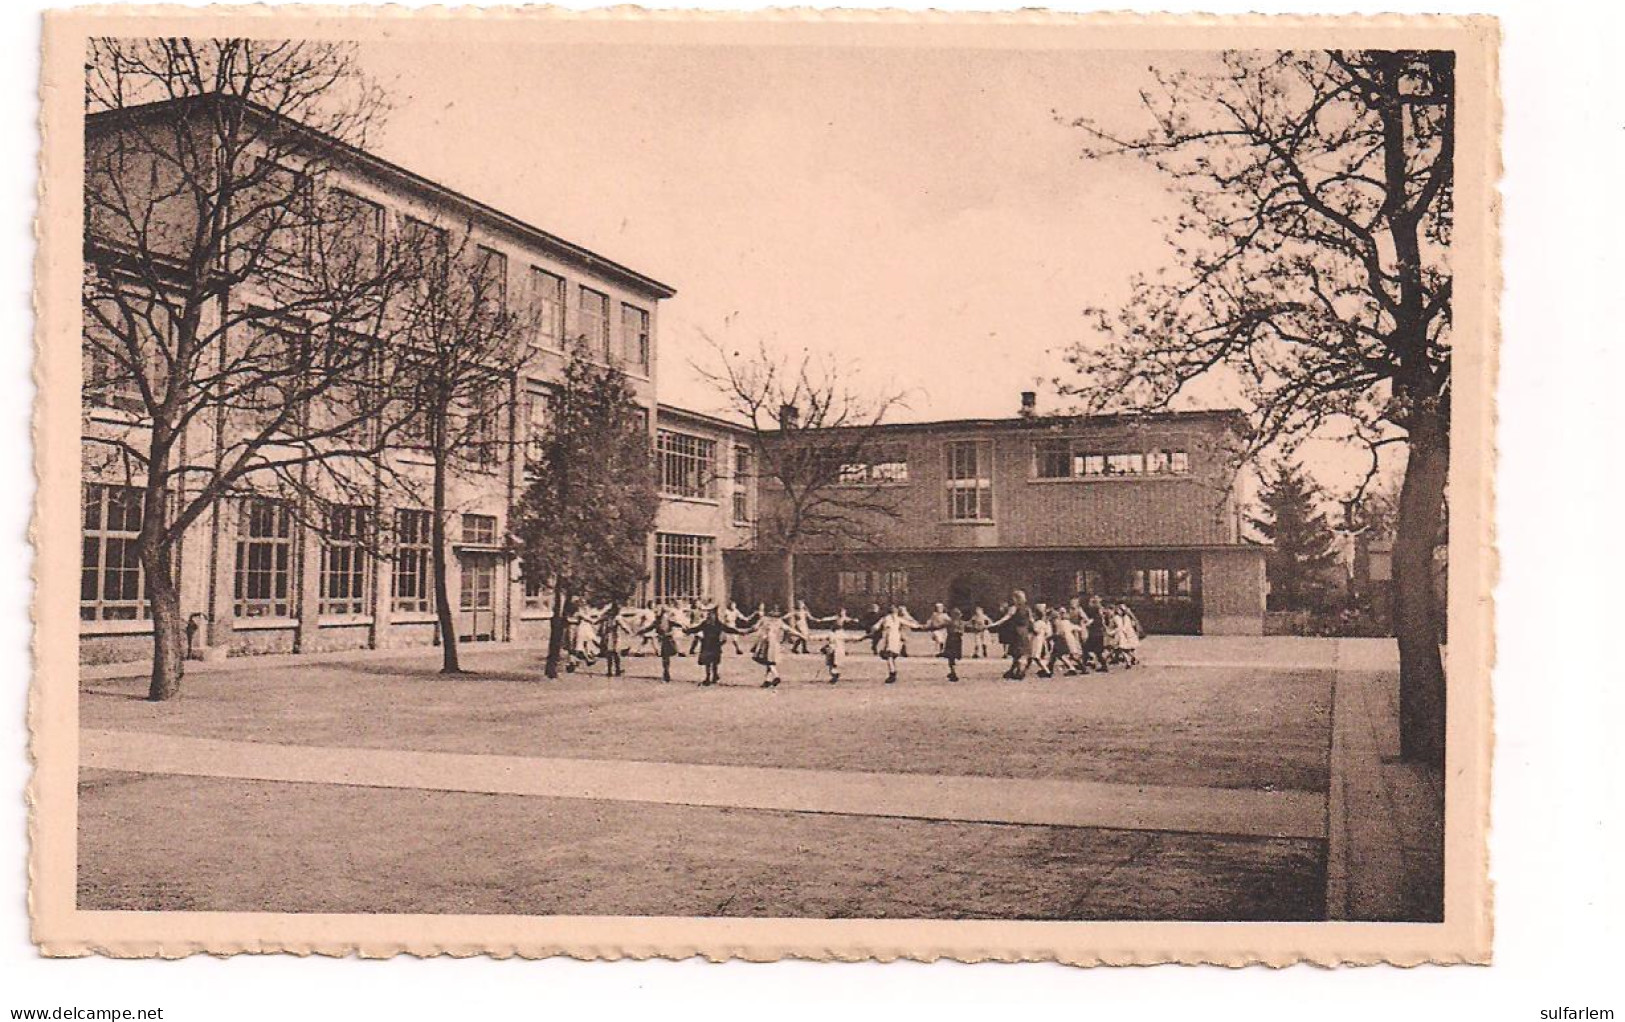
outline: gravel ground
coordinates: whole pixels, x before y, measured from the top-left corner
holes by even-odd
[[[87,681],[81,687],[80,713],[83,726],[301,745],[852,770],[1070,779],[1218,787],[1326,790],[1331,676],[1323,670],[1152,666],[1113,674],[1014,683],[997,680],[1001,664],[968,661],[960,684],[946,683],[941,662],[924,657],[904,661],[901,684],[884,687],[877,662],[856,656],[840,686],[824,685],[817,657],[791,658],[783,687],[768,692],[755,687],[756,669],[744,658],[729,658],[725,686],[703,690],[687,682],[660,685],[656,660],[629,657],[626,678],[608,679],[598,672],[540,681],[536,653],[506,650],[479,654],[476,674],[446,679],[426,663],[362,661],[191,676],[178,702],[147,704],[139,680]],[[679,661],[679,678],[696,673],[692,660]]]
[[[310,785],[86,771],[81,780],[79,907],[86,910],[142,910],[760,916],[923,918],[1284,920],[1322,917],[1325,855],[1321,843],[1063,828],[922,822],[857,817]]]

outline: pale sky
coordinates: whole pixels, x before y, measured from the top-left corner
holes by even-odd
[[[662,399],[708,411],[718,402],[686,365],[704,353],[700,330],[748,351],[760,337],[779,350],[807,348],[861,364],[866,380],[910,390],[913,419],[1013,414],[1019,392],[1065,368],[1050,352],[1082,336],[1084,306],[1121,301],[1132,273],[1161,262],[1164,250],[1154,217],[1170,208],[1161,180],[1138,165],[1085,163],[1078,155],[1081,134],[1054,115],[1132,116],[1150,55],[888,49],[584,46],[440,47],[428,63],[420,47],[366,43],[363,61],[395,97],[396,109],[372,148],[408,167],[677,287],[678,295],[661,307]]]
[[[1167,253],[1158,219],[1176,208],[1163,178],[1138,162],[1081,160],[1082,132],[1062,122],[1081,115],[1130,131],[1145,124],[1137,92],[1151,82],[1147,67],[1206,61],[1202,54],[892,48],[492,44],[448,42],[434,45],[363,42],[362,63],[392,95],[396,109],[369,147],[406,167],[676,287],[678,295],[661,306],[661,400],[706,412],[723,406],[688,363],[707,354],[701,331],[748,352],[762,339],[779,352],[810,350],[855,365],[869,388],[907,390],[910,404],[897,420],[1014,415],[1020,390],[1038,388],[1043,409],[1058,407],[1050,380],[1067,370],[1058,352],[1087,334],[1083,309],[1121,304],[1133,274],[1160,266]],[[1364,472],[1358,458],[1346,470],[1317,471],[1328,484]]]

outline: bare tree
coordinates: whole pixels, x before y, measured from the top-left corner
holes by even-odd
[[[1454,125],[1454,56],[1447,51],[1227,52],[1220,72],[1157,74],[1158,90],[1141,95],[1154,126],[1130,138],[1085,120],[1087,158],[1136,157],[1166,174],[1185,201],[1169,232],[1175,270],[1136,282],[1130,303],[1117,314],[1095,313],[1106,345],[1079,344],[1068,357],[1082,376],[1065,384],[1097,408],[1165,408],[1198,379],[1217,377],[1238,383],[1250,405],[1254,429],[1247,452],[1288,451],[1308,436],[1349,436],[1372,450],[1401,445],[1407,454],[1395,552],[1401,679],[1401,735],[1405,758],[1437,765],[1443,763],[1445,686],[1432,584],[1433,556],[1447,478],[1450,413],[1451,228]]]
[[[466,228],[455,240],[443,226],[409,221],[402,239],[416,269],[400,304],[400,348],[393,355],[406,427],[395,441],[398,449],[422,453],[431,465],[431,567],[443,673],[460,673],[456,628],[448,588],[448,487],[456,475],[487,474],[506,466],[511,455],[512,413],[516,400],[516,379],[527,353],[524,318],[509,301],[507,263],[503,254],[476,244]],[[412,490],[411,471],[391,473],[394,479]]]
[[[185,639],[174,567],[182,535],[208,510],[230,494],[290,488],[329,501],[334,487],[361,486],[361,465],[387,442],[389,389],[380,378],[392,300],[404,279],[405,264],[360,203],[328,187],[326,178],[346,143],[359,143],[384,110],[380,97],[359,72],[347,46],[324,42],[227,39],[95,39],[89,45],[86,73],[84,356],[85,437],[100,459],[139,492],[139,560],[152,613],[154,644],[150,699],[167,699],[179,694]]]
[[[839,549],[872,546],[885,525],[900,518],[895,491],[887,483],[881,427],[887,416],[904,407],[906,394],[887,390],[869,395],[852,386],[853,370],[807,355],[797,359],[778,359],[761,343],[751,356],[741,356],[708,337],[716,365],[695,367],[717,392],[727,413],[750,427],[758,454],[753,463],[757,478],[764,483],[756,533],[759,550],[779,556],[784,606],[793,608],[797,599],[797,555],[812,546]]]

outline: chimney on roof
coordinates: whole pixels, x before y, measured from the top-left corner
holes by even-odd
[[[794,403],[784,403],[780,406],[778,418],[780,429],[786,431],[794,430],[799,424],[799,408]]]
[[[1036,402],[1037,398],[1036,391],[1021,391],[1020,400],[1020,416],[1026,420],[1035,416],[1037,408]]]

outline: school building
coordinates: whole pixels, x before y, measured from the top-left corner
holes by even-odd
[[[802,593],[820,609],[887,599],[993,605],[1015,585],[1050,601],[1081,592],[1128,598],[1156,631],[1250,632],[1262,630],[1263,553],[1243,542],[1218,450],[1235,421],[1231,413],[1187,413],[1122,420],[1043,418],[1027,409],[1018,418],[888,426],[873,465],[851,467],[859,478],[883,478],[901,511],[865,550],[810,550],[801,558]],[[550,594],[506,552],[508,512],[527,479],[525,438],[545,421],[549,390],[563,374],[566,338],[581,337],[626,373],[647,415],[661,498],[641,597],[666,602],[770,599],[771,557],[756,555],[756,522],[774,493],[761,481],[754,433],[725,420],[659,403],[659,304],[676,293],[668,284],[367,152],[326,139],[337,165],[322,179],[382,235],[403,229],[469,229],[482,259],[501,268],[506,301],[530,303],[536,325],[502,416],[491,416],[488,453],[452,475],[448,588],[463,641],[540,643],[547,635]],[[272,492],[233,495],[216,501],[184,534],[175,565],[193,656],[217,656],[419,646],[437,641],[430,564],[430,465],[409,450],[386,452],[391,476],[407,484],[330,511],[323,528],[312,527],[313,509]],[[143,449],[148,429],[135,383],[87,342],[83,368],[80,660],[91,663],[143,659],[151,655],[150,609],[134,540],[141,525],[139,465],[109,452]],[[185,115],[184,100],[87,117],[87,174],[118,136]],[[222,447],[222,433],[247,426],[226,415],[196,417],[180,444],[192,456]],[[86,273],[120,273],[117,243],[86,222]],[[251,279],[224,296],[206,318],[257,298]],[[129,172],[160,185],[154,167],[136,167]]]
[[[1231,454],[1244,421],[1237,411],[1200,411],[1128,416],[1039,416],[1029,392],[1015,417],[887,425],[870,431],[868,465],[841,466],[841,478],[887,505],[891,514],[871,515],[869,541],[840,549],[813,541],[796,559],[797,591],[816,610],[843,606],[854,616],[874,603],[906,602],[917,616],[937,601],[969,611],[978,604],[991,612],[1018,587],[1034,600],[1061,604],[1072,597],[1094,595],[1131,604],[1150,631],[1167,633],[1262,634],[1265,605],[1264,549],[1243,539]],[[782,576],[778,558],[740,553],[734,559],[748,595],[777,601]],[[763,499],[772,511],[773,489],[764,485]]]
[[[630,380],[660,459],[662,504],[649,545],[648,597],[701,599],[724,597],[723,551],[747,541],[754,503],[746,473],[730,474],[750,458],[737,426],[657,404],[659,304],[676,292],[656,279],[364,151],[325,139],[336,162],[321,180],[382,237],[401,229],[469,231],[482,259],[501,268],[505,301],[532,303],[536,326],[502,416],[492,416],[485,456],[461,463],[451,478],[449,588],[461,637],[469,642],[543,641],[548,628],[549,594],[534,580],[526,580],[506,550],[508,510],[526,483],[525,437],[545,420],[549,391],[564,371],[566,339],[583,336]],[[367,501],[332,509],[324,528],[311,527],[312,509],[271,492],[222,498],[188,529],[179,546],[176,569],[193,655],[239,655],[427,645],[437,641],[430,559],[430,464],[416,451],[387,452],[392,478],[406,482]],[[80,657],[83,662],[138,660],[151,656],[150,608],[135,542],[141,524],[140,469],[117,452],[143,449],[149,435],[138,385],[94,344],[85,344],[83,369]],[[113,164],[96,156],[120,141],[119,133],[169,128],[189,112],[182,100],[87,117],[87,175]],[[183,457],[221,448],[216,432],[252,427],[235,416],[196,416],[182,442]],[[86,222],[86,273],[121,273],[118,238]],[[256,302],[256,283],[249,279],[205,314],[204,330],[236,303]],[[163,187],[153,165],[132,165],[130,187]],[[250,106],[247,117],[275,117]]]

